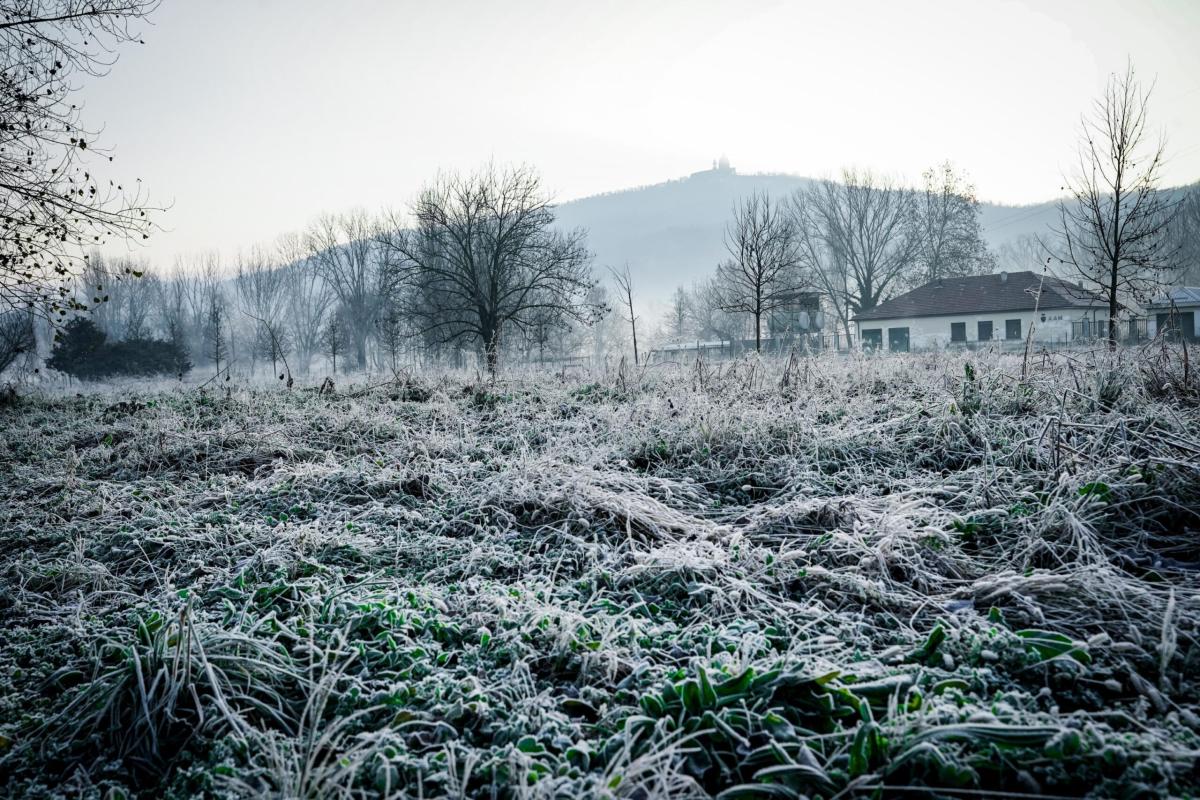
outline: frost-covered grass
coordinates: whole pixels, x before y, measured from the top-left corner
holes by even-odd
[[[1200,406],[1176,354],[1035,356],[1023,381],[1021,358],[995,355],[801,359],[631,371],[585,380],[525,377],[483,386],[444,376],[319,396],[314,390],[219,389],[29,397],[0,413],[0,536],[0,792],[10,796],[531,797],[737,797],[1195,795],[1200,753],[1200,540]]]

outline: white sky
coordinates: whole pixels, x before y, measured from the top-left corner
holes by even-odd
[[[1079,116],[1102,89],[1107,75],[1131,57],[1141,77],[1157,81],[1151,119],[1169,135],[1168,183],[1200,180],[1200,0],[971,0],[786,2],[506,0],[391,2],[367,0],[164,0],[140,46],[125,49],[110,75],[85,88],[85,118],[116,151],[115,175],[140,177],[156,201],[174,204],[162,220],[167,229],[138,253],[165,266],[180,254],[215,248],[227,254],[302,227],[320,212],[405,204],[439,168],[472,168],[489,159],[534,164],[559,201],[674,178],[706,167],[723,152],[741,172],[783,172],[822,177],[852,163],[915,179],[924,168],[948,157],[971,174],[983,199],[1017,204],[1054,197],[1075,150]]]

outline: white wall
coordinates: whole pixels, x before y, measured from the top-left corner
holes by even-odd
[[[1011,344],[1023,343],[1036,318],[1033,341],[1044,343],[1066,343],[1072,339],[1072,322],[1086,316],[1081,309],[1051,309],[1036,314],[1031,311],[967,315],[945,315],[863,321],[856,323],[860,342],[864,331],[879,329],[882,334],[882,348],[888,348],[888,328],[909,328],[909,350],[927,350],[963,346],[957,342],[951,343],[951,323],[963,322],[966,328],[966,345],[978,344],[978,322],[989,321],[993,324],[992,341],[1005,345],[1006,320],[1021,319],[1021,338]],[[1044,313],[1046,320],[1040,320]]]
[[[1178,311],[1182,313],[1192,312],[1194,325],[1193,336],[1200,339],[1200,305],[1196,306],[1183,305],[1178,307]],[[1164,309],[1152,309],[1147,311],[1145,315],[1148,319],[1148,334],[1151,338],[1157,334],[1157,318],[1159,313],[1170,313]]]

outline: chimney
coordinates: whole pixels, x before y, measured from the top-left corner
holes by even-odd
[[[999,274],[999,279],[1002,284],[1007,282],[1007,272],[1002,270]]]

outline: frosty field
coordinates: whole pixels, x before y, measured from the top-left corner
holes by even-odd
[[[425,376],[383,385],[342,386],[332,398],[304,388],[173,389],[31,395],[0,411],[0,553],[0,794],[16,797],[704,797],[1196,796],[1200,753],[1200,402],[1177,353],[1037,355],[1024,370],[1020,356],[833,357],[677,367],[575,378],[520,376],[489,386],[461,376]]]

